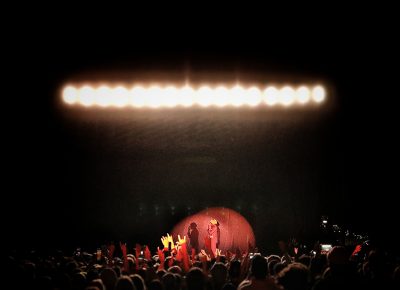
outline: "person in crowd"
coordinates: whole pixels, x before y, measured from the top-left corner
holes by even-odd
[[[227,280],[227,275],[228,271],[226,265],[220,262],[216,262],[211,268],[210,272],[211,274],[211,283],[213,287],[213,290],[222,290],[222,287],[226,284]]]
[[[321,279],[316,282],[313,289],[317,290],[340,289],[357,289],[357,285],[358,285],[356,273],[350,266],[349,260],[349,256],[350,256],[345,247],[341,246],[334,246],[327,255],[328,267],[324,272]]]
[[[117,281],[115,287],[116,288],[107,288],[107,290],[113,289],[118,290],[136,290],[136,289],[130,277],[126,276],[121,276]]]
[[[310,275],[308,267],[300,263],[292,263],[279,272],[278,276],[277,274],[278,283],[283,286],[285,290],[305,290],[310,289]]]
[[[142,246],[137,244],[136,248],[129,248],[127,244],[120,243],[122,258],[113,256],[108,252],[102,253],[105,257],[86,253],[67,255],[59,251],[49,256],[33,252],[27,254],[21,253],[7,258],[4,265],[6,270],[2,278],[4,283],[12,281],[10,289],[73,290],[117,290],[121,289],[138,290],[220,290],[284,289],[288,290],[365,289],[399,289],[400,270],[398,257],[392,256],[378,248],[372,248],[353,259],[353,249],[336,246],[327,254],[316,253],[310,256],[290,257],[281,262],[289,253],[282,251],[283,256],[271,255],[267,258],[259,253],[253,255],[237,252],[234,256],[231,252],[221,253],[216,257],[209,255],[202,250],[200,254],[189,257],[186,245],[186,239],[179,236],[176,246],[169,251],[169,240],[164,249],[158,249],[157,254],[152,257],[148,246],[143,258],[140,250]]]
[[[284,289],[276,284],[274,279],[272,277],[268,277],[268,268],[267,259],[260,254],[256,254],[252,259],[250,273],[250,277],[242,282],[240,284],[237,289],[240,290],[259,290],[259,289],[269,290]]]

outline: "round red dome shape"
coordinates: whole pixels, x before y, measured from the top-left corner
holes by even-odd
[[[224,254],[227,250],[234,251],[238,249],[243,252],[248,250],[248,245],[255,246],[255,236],[252,228],[248,221],[240,214],[232,209],[221,207],[214,207],[212,208],[208,208],[185,218],[181,221],[173,228],[172,233],[175,241],[179,233],[180,237],[187,236],[188,229],[191,223],[196,223],[199,234],[199,243],[200,249],[205,249],[205,240],[207,237],[207,229],[210,221],[214,219],[218,221],[220,232],[220,243],[219,248]],[[186,237],[188,244],[189,242],[188,236]]]

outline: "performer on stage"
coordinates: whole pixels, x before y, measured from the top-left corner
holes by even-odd
[[[209,223],[207,231],[208,233],[208,237],[210,245],[210,248],[214,256],[216,256],[216,249],[220,248],[219,247],[220,241],[220,235],[219,222],[215,219],[211,219],[210,223]]]
[[[190,247],[191,249],[195,249],[196,254],[199,253],[199,242],[198,240],[199,236],[199,232],[197,228],[197,224],[194,222],[192,222],[189,227],[188,230],[187,234],[189,238],[190,242]]]

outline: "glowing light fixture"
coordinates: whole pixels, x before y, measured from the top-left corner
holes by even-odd
[[[319,85],[310,87],[303,85],[298,87],[284,86],[279,88],[274,86],[258,87],[254,86],[250,87],[246,87],[238,85],[232,87],[220,86],[214,87],[206,86],[194,87],[187,85],[179,87],[173,86],[162,86],[156,85],[147,87],[136,85],[131,87],[121,86],[111,87],[103,85],[96,87],[87,85],[81,86],[76,86],[68,85],[63,89],[62,96],[63,101],[69,105],[79,105],[87,107],[93,106],[122,108],[126,107],[143,108],[169,108],[181,106],[186,107],[196,106],[205,107],[226,107],[230,106],[235,107],[239,107],[246,106],[250,107],[261,106],[282,106],[286,107],[296,105],[303,105],[311,103],[318,104],[322,103],[326,98],[326,93],[325,88]]]

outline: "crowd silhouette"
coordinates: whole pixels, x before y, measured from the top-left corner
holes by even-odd
[[[93,253],[78,249],[69,255],[60,251],[45,254],[33,251],[28,252],[18,251],[14,252],[7,257],[5,274],[2,279],[8,285],[7,289],[37,289],[48,290],[53,289],[68,290],[227,290],[278,289],[297,290],[350,289],[400,289],[400,268],[398,262],[381,249],[359,245],[353,249],[342,246],[335,246],[328,252],[294,253],[280,243],[281,252],[273,254],[264,255],[252,247],[246,252],[235,251],[223,253],[219,251],[213,252],[208,249],[197,250],[186,239],[179,236],[175,244],[172,236],[168,235],[161,239],[163,246],[152,253],[149,247],[138,245],[130,248],[124,243],[110,243],[99,248]]]

